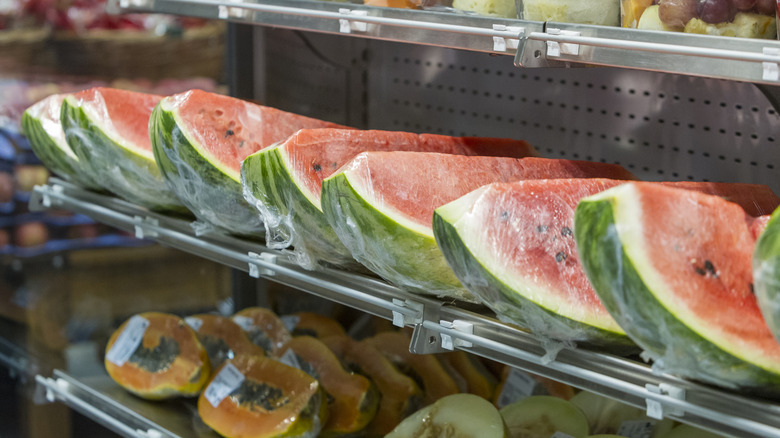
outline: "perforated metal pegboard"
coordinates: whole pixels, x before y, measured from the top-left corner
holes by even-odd
[[[313,36],[312,40],[320,57],[348,59],[351,81],[341,92],[352,94],[349,123],[356,127],[461,135],[496,136],[526,139],[537,147],[544,156],[621,163],[644,180],[700,180],[765,183],[780,194],[780,117],[760,90],[752,84],[613,68],[525,69],[513,67],[511,57],[499,56],[422,46],[364,40],[358,52],[346,56],[348,38]],[[270,85],[279,80],[289,83],[289,73],[278,72],[266,78]],[[306,98],[307,92],[297,89],[287,93],[292,100]],[[363,82],[363,99],[355,99],[357,81]],[[290,56],[312,57],[311,53],[286,53]],[[360,111],[364,117],[354,117]]]

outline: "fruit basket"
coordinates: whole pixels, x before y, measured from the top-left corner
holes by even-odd
[[[180,32],[171,34],[159,35],[152,31],[96,29],[81,33],[66,31],[53,33],[51,41],[60,71],[66,74],[106,77],[142,78],[151,79],[192,77],[196,76],[217,79],[222,75],[224,51],[224,25],[217,23],[185,28]]]

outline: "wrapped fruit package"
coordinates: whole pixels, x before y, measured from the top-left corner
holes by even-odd
[[[359,267],[349,250],[344,246],[326,221],[320,197],[322,182],[359,153],[370,150],[391,150],[424,151],[467,155],[520,156],[536,155],[534,149],[525,142],[505,139],[462,138],[425,134],[421,135],[403,132],[321,129],[300,131],[281,144],[246,157],[241,170],[246,199],[260,210],[267,229],[266,239],[269,246],[276,248],[292,247],[299,263],[306,268],[313,269],[320,263],[348,267]]]

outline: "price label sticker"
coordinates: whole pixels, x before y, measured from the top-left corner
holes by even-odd
[[[299,361],[292,348],[288,348],[282,356],[278,360],[282,363],[291,367],[299,369],[302,369],[301,365]]]
[[[629,438],[651,438],[656,426],[656,422],[651,420],[641,420],[637,421],[626,421],[621,424],[617,432],[618,435]]]
[[[285,327],[289,332],[293,332],[296,327],[300,321],[300,317],[295,315],[285,315],[280,318]]]
[[[557,431],[553,435],[552,434],[550,438],[576,438],[572,436],[563,432]]]
[[[232,364],[228,362],[210,383],[206,389],[204,395],[211,405],[216,408],[221,402],[225,398],[238,388],[245,380],[245,376]]]
[[[512,368],[508,376],[497,401],[499,409],[507,405],[525,398],[533,394],[537,384],[536,380],[528,374],[516,368]]]
[[[248,317],[237,315],[239,316],[233,316],[233,321],[241,327],[244,331],[249,332],[254,331],[255,327],[252,319]]]
[[[186,316],[185,321],[191,328],[197,332],[200,328],[202,326],[203,322],[200,318],[192,317],[187,317]]]
[[[106,359],[118,366],[123,366],[141,344],[144,334],[150,323],[143,317],[135,315],[127,323],[125,327],[109,350],[106,355]]]

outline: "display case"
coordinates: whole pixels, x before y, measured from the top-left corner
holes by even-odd
[[[777,110],[780,52],[779,41],[685,35],[586,25],[529,21],[420,10],[404,10],[308,0],[241,2],[217,2],[202,0],[117,0],[114,5],[119,11],[151,11],[227,20],[232,94],[293,112],[361,128],[526,139],[544,155],[621,164],[642,179],[722,181],[763,183],[778,191]],[[306,270],[295,263],[286,252],[270,249],[262,244],[193,227],[188,220],[158,214],[104,194],[92,193],[55,178],[33,190],[29,205],[32,212],[60,207],[147,239],[246,273],[233,276],[234,285],[248,284],[250,289],[234,288],[233,302],[238,308],[257,302],[255,281],[271,281],[414,329],[410,350],[423,355],[458,349],[644,408],[654,418],[670,418],[732,436],[780,437],[780,402],[698,383],[657,372],[637,358],[626,358],[567,345],[551,345],[494,317],[487,309],[412,295],[373,277],[335,269]],[[123,394],[106,378],[79,377],[65,370],[36,374],[39,401],[60,401],[124,436],[212,436],[203,425],[191,420],[192,407],[185,403],[159,408]],[[10,352],[6,362],[19,368],[18,353]]]

